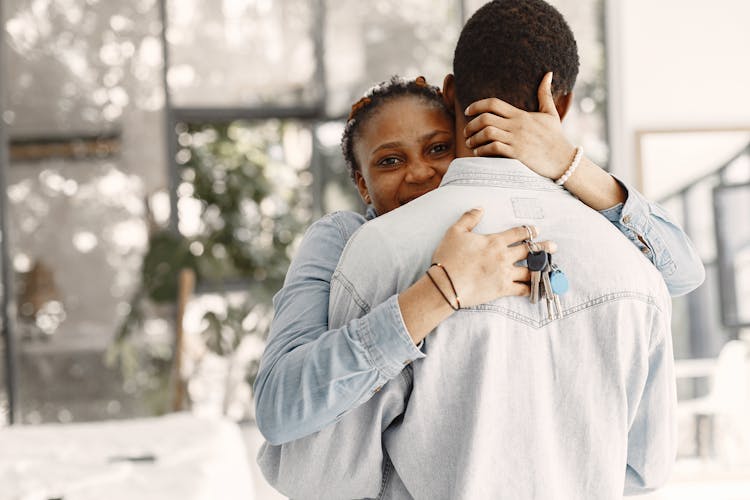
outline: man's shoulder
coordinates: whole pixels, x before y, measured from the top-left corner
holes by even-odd
[[[588,208],[575,214],[575,223],[561,227],[559,233],[553,229],[552,239],[558,243],[558,253],[553,258],[569,275],[569,279],[575,282],[581,303],[592,305],[608,302],[646,302],[660,309],[667,309],[666,304],[669,300],[669,294],[661,275],[649,260],[613,225],[599,214]]]
[[[431,256],[450,222],[443,222],[443,218],[432,210],[434,203],[430,201],[437,189],[395,210],[367,222],[347,242],[332,279],[331,292],[332,311],[337,309],[333,306],[341,301],[343,297],[358,297],[367,304],[375,305],[409,286],[427,268]]]
[[[354,266],[360,266],[364,256],[371,260],[387,262],[392,269],[408,260],[434,250],[437,242],[449,225],[454,222],[453,213],[458,210],[445,203],[443,189],[441,188],[432,191],[409,203],[367,222],[352,235],[341,258],[340,267],[354,261]],[[410,259],[401,259],[408,256]]]

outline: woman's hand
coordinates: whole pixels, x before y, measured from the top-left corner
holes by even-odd
[[[485,303],[504,296],[527,296],[530,292],[529,286],[530,272],[526,266],[519,266],[515,264],[525,259],[528,253],[528,247],[522,241],[529,239],[529,230],[532,237],[536,237],[536,229],[532,226],[520,226],[498,233],[484,235],[471,232],[481,219],[483,211],[477,208],[467,212],[454,224],[449,228],[433,255],[433,262],[439,262],[450,275],[460,299],[460,307],[469,307]],[[429,272],[449,298],[453,299],[450,284],[442,271],[434,268]],[[543,249],[551,253],[556,252],[556,245],[551,241],[536,243]]]
[[[564,136],[560,118],[555,105],[551,90],[552,72],[545,75],[538,89],[540,112],[528,112],[517,108],[497,98],[484,99],[471,104],[464,113],[468,116],[475,116],[464,129],[467,147],[473,149],[475,156],[500,156],[517,159],[539,175],[555,180],[563,174],[575,155],[575,149]]]
[[[516,262],[524,260],[528,253],[528,247],[521,242],[529,238],[529,230],[533,239],[537,235],[534,226],[512,228],[500,233],[484,235],[471,232],[482,218],[482,209],[473,209],[463,214],[458,221],[449,228],[433,255],[433,262],[439,262],[449,274],[460,300],[460,307],[469,307],[485,303],[503,296],[528,296],[530,273],[526,266],[517,266]],[[409,334],[415,344],[419,344],[439,323],[452,314],[456,304],[451,285],[445,273],[434,268],[398,296],[398,301],[404,323]],[[543,249],[551,253],[556,252],[556,245],[552,242],[536,243]]]

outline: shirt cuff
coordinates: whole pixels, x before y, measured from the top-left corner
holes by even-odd
[[[382,376],[389,380],[397,376],[405,366],[417,359],[425,357],[424,353],[413,342],[405,326],[398,302],[398,295],[394,295],[383,303],[373,308],[367,315],[362,318],[362,326],[359,330],[360,340],[365,348],[374,367],[380,372]]]
[[[665,276],[669,276],[677,269],[673,260],[668,247],[659,232],[655,229],[652,217],[652,205],[643,195],[620,180],[615,178],[627,193],[626,201],[599,212],[617,227],[657,268]]]

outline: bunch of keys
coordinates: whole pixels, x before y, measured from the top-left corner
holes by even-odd
[[[530,303],[535,304],[543,297],[546,301],[549,320],[558,319],[562,317],[562,307],[560,299],[560,295],[564,294],[568,290],[569,286],[567,278],[564,273],[557,265],[552,263],[552,256],[545,251],[539,250],[535,243],[529,242],[530,250],[527,257],[527,265],[531,273],[531,284]]]

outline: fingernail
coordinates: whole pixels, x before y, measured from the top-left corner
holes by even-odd
[[[468,107],[464,110],[464,114],[465,116],[469,116],[469,112],[470,106]]]
[[[483,211],[483,207],[475,207],[470,210],[477,211]]]
[[[478,156],[478,149],[474,149],[473,152],[474,155],[477,156]]]
[[[468,138],[465,142],[467,147],[471,148],[469,147],[471,147],[470,141]]]

